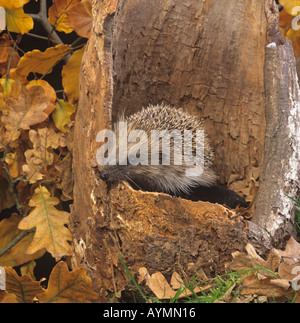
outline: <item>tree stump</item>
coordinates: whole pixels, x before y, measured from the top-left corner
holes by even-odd
[[[295,66],[289,43],[281,47],[277,20],[278,12],[273,1],[226,0],[221,2],[200,0],[100,0],[93,2],[93,31],[84,56],[80,80],[80,98],[76,119],[73,158],[73,168],[75,180],[73,206],[70,225],[73,234],[74,254],[72,259],[74,266],[83,266],[87,268],[101,301],[106,301],[110,291],[117,294],[129,283],[119,258],[119,254],[134,275],[140,267],[146,267],[150,273],[158,271],[169,277],[176,270],[185,276],[192,277],[203,270],[208,277],[223,272],[232,252],[242,250],[249,240],[262,254],[272,247],[273,237],[282,238],[285,234],[295,232],[291,223],[293,217],[292,202],[282,198],[285,192],[296,198],[299,188],[299,128],[298,89]],[[107,190],[106,184],[100,180],[96,156],[99,145],[96,141],[97,132],[110,127],[121,112],[129,115],[148,105],[162,102],[181,108],[201,118],[215,151],[215,167],[220,180],[252,203],[252,208],[247,211],[255,216],[248,229],[246,223],[237,212],[216,204],[189,201],[164,194],[135,191],[126,182]],[[267,55],[265,59],[266,45],[275,40],[278,46],[274,49],[267,48]],[[269,181],[268,175],[280,171],[276,180]],[[278,148],[285,137],[285,149]],[[281,167],[289,167],[287,175]],[[275,207],[279,195],[282,201]],[[270,111],[283,111],[280,115]]]

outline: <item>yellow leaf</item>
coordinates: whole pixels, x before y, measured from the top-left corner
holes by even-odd
[[[31,72],[38,73],[43,75],[47,74],[51,72],[56,63],[63,59],[70,51],[70,46],[68,45],[59,44],[58,46],[48,48],[44,53],[38,50],[34,50],[25,54],[20,60],[16,69],[14,72],[17,77],[22,79],[26,77]]]
[[[5,8],[8,9],[13,9],[23,7],[23,5],[24,5],[30,1],[30,0],[0,0],[0,6]]]
[[[65,13],[67,9],[73,6],[77,3],[79,3],[79,0],[53,0],[53,5],[50,7],[48,12],[49,20],[49,21],[53,27],[54,26],[57,31],[68,33],[72,32],[74,30],[71,25],[69,19]]]
[[[68,103],[63,100],[59,100],[56,104],[56,108],[54,112],[52,114],[52,118],[56,127],[62,132],[66,134],[67,130],[65,127],[71,120],[70,119],[71,115],[75,112],[75,106],[72,104]]]
[[[66,13],[70,21],[71,25],[75,30],[78,35],[82,37],[89,38],[92,27],[92,5],[91,0],[82,0],[82,1],[67,9]]]
[[[22,6],[21,8],[11,9],[6,9],[6,17],[7,27],[8,31],[13,32],[19,33],[23,34],[28,32],[32,29],[34,25],[33,20],[30,16],[25,13],[24,12]]]
[[[41,187],[36,189],[33,196],[29,202],[29,206],[36,207],[27,217],[23,218],[19,224],[19,229],[25,230],[36,227],[34,238],[27,251],[28,254],[32,254],[41,249],[44,248],[56,258],[60,258],[66,255],[71,255],[71,245],[67,242],[72,240],[71,233],[64,225],[68,223],[69,213],[57,210],[54,206],[59,204],[59,201],[56,197],[52,197],[46,187]]]
[[[86,270],[83,268],[77,268],[70,272],[65,262],[61,261],[54,267],[50,275],[48,286],[47,290],[42,294],[38,296],[39,302],[42,303],[88,303],[90,299],[97,299],[98,295],[92,291],[92,283],[91,278],[86,275]]]
[[[86,46],[84,46],[79,50],[75,51],[70,58],[68,62],[64,67],[63,65],[62,74],[62,83],[66,94],[70,103],[74,103],[74,101],[78,100],[79,94],[79,75],[81,64],[83,54]]]
[[[34,259],[37,259],[43,256],[46,251],[45,249],[31,255],[25,253],[33,238],[34,233],[30,233],[24,237],[15,245],[7,252],[3,254],[0,258],[0,266],[18,266],[28,262]],[[18,227],[19,222],[23,218],[19,215],[13,214],[9,219],[3,219],[0,223],[0,249],[2,249],[8,245],[12,241],[22,232]]]
[[[293,10],[297,10],[295,8],[300,6],[300,0],[279,0],[280,4],[284,7],[284,11],[285,11],[289,14],[295,16],[297,15],[297,12]]]
[[[9,294],[13,294],[16,296],[18,303],[32,303],[33,299],[38,295],[44,291],[38,282],[33,281],[29,275],[25,275],[21,277],[15,272],[15,270],[10,267],[5,267],[6,275],[6,289]]]

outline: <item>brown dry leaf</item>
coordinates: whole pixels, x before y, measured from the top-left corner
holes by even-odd
[[[49,22],[50,22],[52,26],[54,26],[57,31],[59,31],[67,33],[71,33],[74,29],[73,29],[68,17],[66,14],[66,11],[71,8],[75,5],[79,3],[79,0],[53,0],[53,3],[48,12]]]
[[[240,252],[234,252],[232,255],[233,259],[231,263],[226,265],[226,267],[233,271],[240,271],[254,268],[255,267],[262,267],[270,270],[274,272],[279,264],[281,260],[281,256],[279,255],[278,251],[274,249],[270,252],[266,261],[261,258],[256,252],[254,248],[251,244],[247,244],[245,248],[247,252],[247,254]],[[263,275],[270,276],[265,270]]]
[[[72,26],[75,30],[78,35],[82,37],[89,38],[90,36],[91,31],[92,27],[92,5],[91,0],[82,0],[82,1],[69,8],[66,12],[70,22]]]
[[[63,135],[55,132],[52,128],[41,128],[36,131],[31,129],[29,132],[29,137],[33,145],[33,149],[28,150],[23,154],[25,155],[27,164],[22,167],[25,174],[30,183],[34,183],[39,180],[43,179],[43,175],[41,172],[46,169],[46,166],[53,164],[55,155],[52,148],[56,149],[60,144],[60,139]]]
[[[283,279],[287,280],[292,283],[294,287],[294,289],[296,285],[298,288],[298,283],[300,276],[299,277],[300,269],[300,246],[298,242],[292,237],[291,237],[287,243],[286,248],[284,251],[278,250],[279,254],[282,256],[283,262],[279,265],[278,272],[279,276]]]
[[[296,263],[296,262],[300,262],[300,245],[292,236],[287,243],[286,245],[286,249],[284,251],[278,250],[278,252],[284,260],[285,263],[288,264],[292,265]]]
[[[62,74],[62,83],[66,94],[70,103],[74,103],[74,101],[78,100],[79,96],[79,75],[81,64],[83,54],[86,46],[84,46],[79,50],[75,51],[70,58],[68,62],[64,67],[63,65]]]
[[[36,189],[33,196],[29,202],[29,206],[36,208],[26,217],[21,220],[18,226],[20,230],[27,230],[36,227],[36,229],[32,243],[29,246],[26,252],[29,254],[33,254],[39,250],[45,248],[55,258],[59,259],[64,256],[72,254],[72,250],[71,245],[67,242],[73,240],[70,231],[64,225],[68,223],[69,213],[56,209],[54,206],[59,204],[60,201],[55,197],[52,197],[46,187],[41,187]]]
[[[179,274],[175,272],[172,274],[171,281],[172,289],[164,276],[159,272],[150,275],[145,267],[141,267],[139,270],[139,274],[138,281],[140,284],[144,279],[147,285],[156,296],[159,299],[170,299],[174,297],[177,293],[180,288],[182,288],[182,292],[180,294],[178,298],[182,298],[193,295],[194,293],[198,293],[211,288],[211,286],[207,286],[203,288],[196,287],[193,291],[188,290],[190,289],[185,289],[185,286]]]
[[[176,295],[176,291],[173,290],[169,284],[164,276],[159,272],[152,274],[149,279],[145,281],[148,286],[156,296],[159,299],[168,299],[172,298]]]
[[[7,292],[16,296],[18,303],[32,303],[33,299],[39,294],[43,292],[43,290],[38,282],[33,281],[30,276],[26,275],[19,277],[15,270],[10,267],[5,267],[6,275],[6,288]]]
[[[37,259],[43,256],[46,250],[41,250],[31,255],[25,253],[32,240],[35,233],[31,233],[27,235],[7,252],[0,257],[0,266],[10,266],[12,267],[21,265],[30,261],[34,259]],[[23,218],[19,215],[13,214],[9,219],[3,219],[0,223],[0,249],[3,249],[5,247],[22,232],[18,227],[19,222]]]
[[[279,279],[274,280],[269,278],[262,275],[258,275],[253,272],[248,275],[242,278],[242,285],[243,287],[241,291],[241,295],[245,295],[252,294],[261,295],[265,296],[269,298],[279,298],[285,296],[290,296],[291,293],[286,290],[286,283],[284,284],[284,288],[282,288],[282,281]]]
[[[26,53],[20,60],[17,67],[12,75],[13,78],[16,79],[24,80],[30,72],[38,73],[44,75],[50,73],[55,65],[57,63],[61,60],[67,55],[69,54],[70,50],[70,45],[59,44],[54,47],[49,47],[44,53],[38,50],[34,50]]]
[[[62,192],[61,200],[65,201],[73,199],[73,179],[74,181],[72,170],[72,158],[70,153],[68,153],[66,157],[57,165],[55,167],[60,173],[61,174],[60,178],[61,180],[59,184],[58,183],[57,188],[61,188]]]
[[[44,89],[40,86],[34,86],[28,89],[23,87],[19,96],[17,99],[11,97],[7,99],[7,115],[2,116],[2,121],[5,127],[6,131],[6,135],[9,139],[9,142],[13,141],[19,138],[21,129],[28,130],[32,126],[40,123],[46,120],[51,112],[55,109],[55,106],[49,99],[45,94]]]
[[[50,275],[48,286],[47,290],[42,294],[38,296],[39,302],[42,303],[88,303],[90,299],[97,299],[98,295],[92,291],[92,283],[91,278],[86,275],[86,270],[83,268],[77,268],[70,272],[67,267],[66,263],[61,261],[54,267]]]
[[[52,113],[53,107],[54,106],[57,98],[56,93],[54,89],[47,81],[41,80],[31,80],[26,86],[27,89],[29,89],[33,87],[41,86],[44,90],[45,95],[49,100],[50,101],[49,105],[49,109],[52,109],[51,111]],[[51,103],[54,104],[52,105],[51,105]]]
[[[9,37],[7,33],[4,33],[2,37],[0,37],[0,63],[3,63],[7,61],[11,49],[11,44],[13,44],[13,41],[9,39]]]

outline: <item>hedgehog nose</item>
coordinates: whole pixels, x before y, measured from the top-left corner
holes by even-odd
[[[109,176],[105,171],[101,171],[100,174],[100,178],[104,181],[108,181],[109,177]]]

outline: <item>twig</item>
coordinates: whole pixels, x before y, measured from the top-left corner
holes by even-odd
[[[8,244],[7,245],[7,246],[0,250],[0,257],[8,251],[13,247],[26,236],[29,234],[36,231],[35,226],[34,228],[24,231],[20,234]]]
[[[48,35],[50,40],[54,43],[57,44],[64,44],[60,38],[57,34],[53,29],[52,26],[49,21],[47,15],[47,9],[46,0],[40,0],[40,12],[37,14],[30,14],[31,17],[35,20],[36,20],[40,23],[41,23]]]

